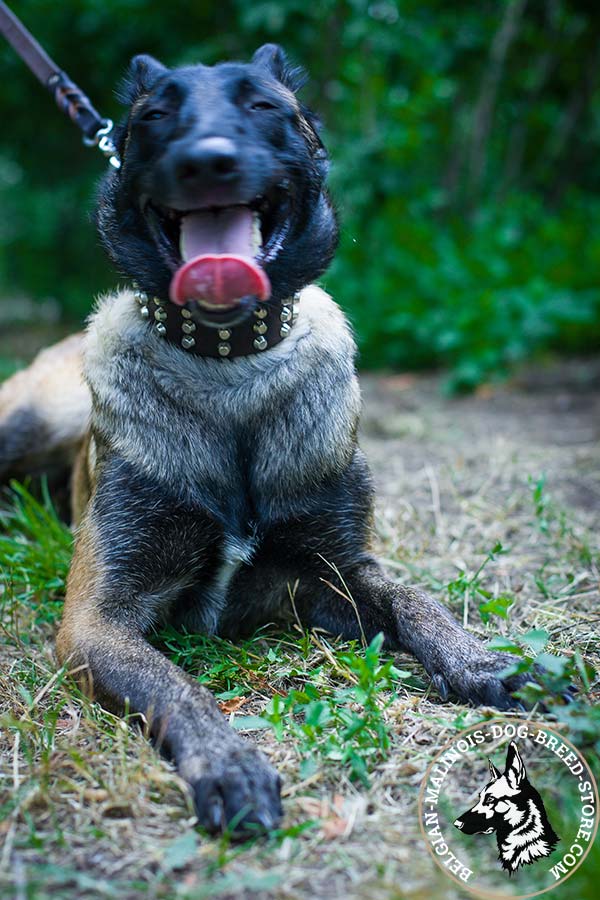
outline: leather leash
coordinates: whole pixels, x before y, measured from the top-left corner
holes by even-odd
[[[41,83],[51,92],[60,110],[68,115],[84,134],[83,140],[86,146],[97,146],[115,169],[121,167],[117,149],[111,137],[113,122],[100,116],[89,99],[54,62],[17,17],[2,0],[0,0],[0,31]]]

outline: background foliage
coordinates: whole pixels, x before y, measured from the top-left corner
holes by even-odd
[[[578,0],[490,0],[476,4],[465,0],[323,0],[314,5],[298,0],[222,0],[218,3],[151,0],[23,0],[12,5],[38,38],[86,91],[105,115],[120,117],[113,89],[133,53],[150,52],[170,64],[247,57],[265,39],[279,42],[312,73],[304,98],[321,112],[335,163],[331,180],[343,224],[341,250],[324,283],[349,311],[360,335],[363,366],[420,367],[449,364],[454,388],[469,388],[539,349],[586,350],[598,345],[600,334],[600,171],[597,162],[600,141],[600,7]],[[0,151],[0,295],[6,321],[15,297],[56,298],[64,315],[82,319],[94,294],[114,283],[86,216],[102,161],[81,147],[74,127],[64,120],[10,48],[0,45],[2,144]]]

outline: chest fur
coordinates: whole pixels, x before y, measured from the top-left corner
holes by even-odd
[[[228,533],[246,535],[250,522],[260,527],[308,510],[321,485],[345,468],[353,452],[360,399],[354,368],[352,339],[343,326],[333,349],[319,346],[318,329],[305,326],[305,335],[289,353],[232,362],[191,358],[177,351],[148,354],[148,349],[127,345],[111,355],[101,374],[97,363],[88,367],[88,378],[94,397],[93,422],[116,452],[158,481],[202,506],[225,525]]]

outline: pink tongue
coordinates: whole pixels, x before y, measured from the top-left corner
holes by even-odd
[[[173,276],[170,287],[170,299],[180,306],[189,301],[197,301],[205,305],[225,309],[237,305],[242,297],[252,295],[263,301],[270,297],[271,287],[267,275],[257,264],[253,258],[252,234],[253,228],[253,214],[248,208],[239,206],[216,211],[204,211],[188,214],[182,218],[180,248],[184,263]]]

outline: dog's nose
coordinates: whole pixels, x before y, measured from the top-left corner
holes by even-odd
[[[175,162],[175,174],[178,181],[187,185],[205,182],[220,182],[231,181],[239,175],[238,164],[238,154],[234,143],[227,138],[217,136],[202,139],[181,151]]]

